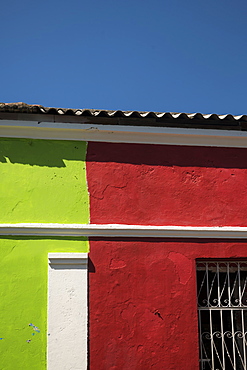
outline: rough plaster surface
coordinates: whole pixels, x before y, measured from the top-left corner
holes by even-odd
[[[103,240],[90,238],[90,256],[91,262],[89,266],[90,312],[90,370],[124,370],[163,369],[176,370],[180,369],[193,370],[198,369],[199,359],[198,349],[197,318],[196,283],[195,258],[246,258],[247,242],[232,241],[226,242],[215,240],[181,241],[183,240],[127,239]]]
[[[46,238],[44,239],[36,237],[31,238],[25,237],[15,238],[0,238],[0,339],[0,349],[1,357],[0,366],[1,370],[46,370],[47,326],[47,285],[48,257],[48,252],[87,252],[88,248],[88,242],[84,239],[80,238],[75,240],[68,238]],[[30,323],[36,326],[40,331],[39,333],[34,330]]]
[[[88,146],[87,159],[87,176],[90,195],[90,215],[91,223],[116,223],[156,225],[220,226],[247,226],[247,162],[246,149],[156,145],[101,143],[90,142]]]
[[[85,164],[86,143],[79,142],[15,139],[0,139],[0,198],[1,205],[0,222],[7,223],[39,222],[70,223],[88,223],[89,217]],[[88,243],[85,238],[56,237],[0,237],[0,336],[1,370],[46,370],[47,322],[47,279],[48,263],[47,256],[49,252],[88,252]]]
[[[199,358],[198,351],[196,284],[195,258],[247,258],[247,241],[234,241],[224,242],[220,240],[124,239],[110,239],[90,238],[91,273],[89,271],[90,307],[90,370],[128,370],[159,369],[176,370],[180,369],[193,370],[198,369]],[[247,226],[247,162],[246,149],[153,145],[101,143],[89,142],[87,156],[87,177],[90,196],[90,215],[91,223],[108,224],[178,225],[197,226]]]
[[[86,148],[86,143],[84,142],[20,139],[9,139],[1,138],[0,143],[0,199],[1,205],[0,222],[4,223],[41,222],[66,223],[87,223],[89,217],[85,162]]]

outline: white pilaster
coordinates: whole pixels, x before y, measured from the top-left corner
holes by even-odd
[[[48,273],[48,347],[47,364],[48,370],[87,370],[87,260],[88,256],[87,253],[49,253],[48,258],[49,262]]]

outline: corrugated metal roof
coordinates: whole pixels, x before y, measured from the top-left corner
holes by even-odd
[[[159,118],[180,119],[219,120],[227,120],[236,121],[240,120],[247,121],[247,115],[243,115],[235,116],[230,114],[222,115],[212,114],[190,113],[164,112],[140,111],[107,110],[87,109],[75,109],[63,108],[45,107],[41,105],[31,105],[21,102],[16,103],[0,103],[0,111],[3,112],[35,113],[53,114],[82,116],[107,117],[122,117],[145,118]]]
[[[0,103],[0,113],[13,113],[40,114],[60,116],[86,117],[91,118],[102,118],[104,122],[106,118],[110,118],[109,124],[121,124],[132,124],[127,121],[135,122],[134,125],[167,126],[174,126],[187,126],[200,127],[209,126],[222,129],[226,127],[229,129],[247,130],[247,115],[243,115],[235,116],[230,114],[222,115],[212,114],[190,113],[158,112],[131,111],[113,110],[81,109],[56,108],[52,107],[45,107],[41,105],[31,105],[20,102],[18,103]]]

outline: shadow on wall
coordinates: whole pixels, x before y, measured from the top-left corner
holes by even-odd
[[[64,160],[81,161],[85,161],[86,147],[86,142],[72,141],[45,140],[27,139],[14,139],[2,138],[0,142],[0,162],[5,163],[13,163],[26,164],[36,166],[59,167],[66,167]]]
[[[242,148],[234,148],[191,146],[162,145],[113,143],[89,142],[88,146],[87,157],[87,162],[103,162],[126,163],[137,165],[165,166],[168,167],[176,166],[181,167],[198,167],[231,168],[236,168],[247,169],[247,162],[246,149]]]
[[[92,261],[90,257],[88,259],[88,272],[91,273],[95,273],[96,271],[95,266]]]
[[[51,240],[56,241],[54,240],[67,241],[85,241],[85,242],[89,239],[86,237],[82,236],[78,237],[68,236],[44,236],[46,235],[39,236],[31,236],[15,235],[17,236],[11,235],[0,235],[0,242],[1,240],[1,239],[6,240],[6,239],[19,241],[21,240],[25,241],[26,240],[34,240],[32,241],[38,240],[36,241],[43,240]]]
[[[212,244],[212,245],[226,243],[230,243],[234,246],[237,242],[237,244],[247,243],[247,239],[233,239],[221,238],[219,239],[209,238],[166,238],[158,237],[160,238],[151,237],[145,237],[144,245],[150,243],[159,243],[166,244],[175,243],[192,244],[201,245],[203,248],[203,245]],[[104,241],[106,247],[110,246],[112,242],[119,243],[123,243],[123,240],[127,246],[130,242],[129,246],[132,250],[133,246],[133,243],[142,242],[137,236],[136,238],[132,237],[89,237],[89,242],[97,242]],[[94,264],[92,269],[95,269]],[[94,270],[89,272],[95,272]],[[206,258],[211,258],[207,256]],[[214,258],[216,257],[211,257]],[[235,257],[230,257],[233,258]]]

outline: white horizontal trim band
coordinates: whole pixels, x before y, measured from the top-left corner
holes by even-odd
[[[128,143],[159,144],[182,145],[208,146],[227,147],[247,147],[247,131],[224,130],[202,129],[163,127],[137,126],[103,125],[88,123],[59,123],[47,122],[8,120],[0,120],[0,137],[25,138],[41,139],[64,140],[89,141],[117,142]]]
[[[65,236],[78,237],[82,236],[111,237],[160,237],[205,238],[247,238],[247,227],[231,227],[233,226],[215,227],[179,226],[160,226],[138,225],[112,224],[56,224],[34,223],[21,223],[19,224],[0,224],[0,235],[38,236]]]

